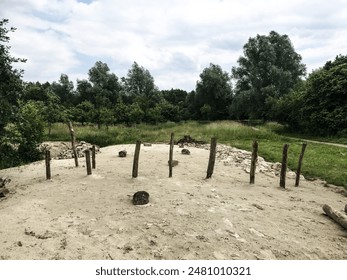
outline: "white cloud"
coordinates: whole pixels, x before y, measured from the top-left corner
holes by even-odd
[[[200,73],[210,62],[221,65],[224,70],[229,72],[232,66],[237,64],[237,59],[242,53],[242,47],[250,37],[260,34],[267,34],[272,30],[288,35],[310,70],[324,65],[326,61],[347,50],[346,33],[347,4],[344,0],[319,1],[249,0],[134,0],[130,1],[114,0],[1,0],[0,7],[4,18],[9,18],[11,26],[19,28],[11,37],[12,52],[17,56],[27,58],[24,78],[28,80],[51,81],[58,80],[61,73],[67,73],[71,79],[85,78],[90,67],[98,60],[106,62],[117,76],[125,76],[132,63],[136,61],[150,71],[154,77],[157,85],[162,89],[172,88],[194,89]]]

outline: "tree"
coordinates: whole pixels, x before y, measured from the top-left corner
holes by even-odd
[[[235,102],[242,106],[233,106],[232,113],[237,116],[252,118],[268,119],[268,112],[272,110],[267,105],[266,99],[271,98],[278,98],[289,93],[306,73],[306,69],[305,65],[301,63],[301,56],[295,52],[293,45],[287,35],[281,35],[274,31],[271,31],[268,36],[258,35],[254,38],[250,38],[244,46],[244,55],[238,59],[239,67],[232,67],[232,77],[236,80],[235,93]]]
[[[195,102],[199,109],[199,113],[201,118],[210,120],[225,119],[228,117],[228,107],[231,103],[232,93],[232,89],[229,74],[223,70],[220,66],[211,63],[209,67],[205,68],[200,75],[200,79],[197,83],[196,88],[196,93]]]
[[[0,135],[3,135],[5,126],[10,122],[15,120],[15,113],[18,107],[18,103],[17,102],[20,96],[23,86],[22,80],[21,80],[23,72],[22,70],[13,69],[12,64],[19,62],[25,62],[25,59],[15,58],[10,55],[10,47],[8,44],[10,40],[8,33],[16,31],[16,28],[11,27],[9,30],[6,26],[8,23],[8,19],[2,19],[0,22],[0,90]]]
[[[59,81],[60,82],[53,82],[51,86],[51,90],[60,98],[60,103],[66,107],[71,107],[74,105],[76,96],[75,97],[74,90],[74,86],[72,81],[70,81],[68,75],[64,74],[61,74]]]

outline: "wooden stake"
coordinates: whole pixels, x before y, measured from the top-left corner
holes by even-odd
[[[217,138],[213,137],[212,139],[211,137],[210,153],[208,166],[206,179],[211,178],[211,177],[213,173],[215,161],[216,154]]]
[[[172,167],[173,156],[174,140],[174,133],[171,133],[170,143],[169,158],[169,175],[170,179],[172,176],[172,172],[173,166]]]
[[[92,168],[95,169],[96,167],[96,149],[94,144],[92,147]]]
[[[51,178],[51,170],[50,165],[51,157],[49,149],[48,151],[47,149],[45,153],[45,157],[46,173],[46,180],[50,180]]]
[[[73,153],[74,157],[75,165],[77,168],[79,164],[78,163],[78,155],[77,153],[75,144],[76,140],[75,136],[75,132],[73,128],[71,120],[70,122],[69,120],[68,124],[71,136],[71,140]]]
[[[301,172],[302,162],[304,155],[307,144],[308,143],[304,143],[303,142],[302,147],[301,153],[299,159],[298,166],[296,174],[296,178],[295,185],[297,188],[299,185],[300,178]]]
[[[285,188],[286,174],[287,166],[287,162],[288,150],[289,146],[290,145],[286,144],[283,146],[282,163],[281,167],[280,182],[280,187]]]
[[[92,175],[91,163],[90,158],[90,150],[86,150],[85,153],[86,161],[87,175]]]
[[[135,178],[138,176],[138,170],[139,156],[141,144],[141,141],[138,140],[136,143],[134,158],[132,174],[132,177]]]
[[[252,155],[251,163],[250,176],[250,184],[254,184],[255,180],[255,176],[256,164],[258,156],[258,143],[255,139],[253,142],[252,148],[253,146]]]

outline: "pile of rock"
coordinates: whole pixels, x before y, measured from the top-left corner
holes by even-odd
[[[74,157],[73,151],[72,148],[71,143],[65,142],[45,142],[40,145],[39,149],[42,151],[49,150],[51,151],[51,158],[60,159],[70,159]],[[92,150],[92,148],[93,144],[88,143],[84,141],[79,141],[81,142],[76,143],[76,149],[78,157],[84,157],[86,149],[87,150]],[[96,154],[100,152],[100,147],[95,145]]]
[[[4,186],[11,181],[9,178],[5,177],[0,177],[0,198],[5,197],[5,195],[9,193],[8,189]]]

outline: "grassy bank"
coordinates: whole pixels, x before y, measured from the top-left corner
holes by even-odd
[[[302,142],[277,133],[271,126],[265,125],[254,128],[229,121],[223,121],[209,123],[187,122],[178,124],[172,123],[159,124],[154,126],[150,125],[142,124],[131,127],[126,127],[121,125],[110,127],[108,131],[104,128],[99,130],[95,127],[87,126],[75,126],[77,140],[82,140],[102,146],[105,146],[124,143],[134,143],[138,139],[147,142],[164,142],[168,144],[171,132],[175,132],[175,139],[181,138],[185,135],[189,135],[195,139],[209,142],[211,137],[216,136],[219,142],[247,150],[251,150],[252,141],[255,139],[259,141],[259,155],[263,157],[268,161],[277,162],[281,162],[282,148],[284,143],[289,144],[288,165],[290,169],[295,170],[301,149]],[[329,146],[321,144],[308,143],[307,149],[305,155],[302,172],[307,177],[324,179],[329,183],[342,186],[347,187],[347,177],[345,173],[347,169],[347,149],[339,147]],[[45,140],[70,141],[70,136],[67,126],[62,124],[54,124],[50,137],[45,133]]]

